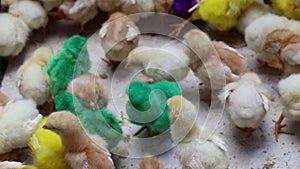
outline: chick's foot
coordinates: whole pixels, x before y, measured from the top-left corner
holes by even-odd
[[[285,118],[283,114],[282,113],[277,121],[273,120],[272,120],[275,124],[275,138],[277,143],[278,141],[278,135],[281,134],[287,134],[294,135],[294,133],[290,131],[284,130],[281,129],[287,126],[286,125],[286,124],[281,125],[283,124],[281,124],[284,118]]]

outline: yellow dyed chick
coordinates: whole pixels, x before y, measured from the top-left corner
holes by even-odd
[[[51,94],[51,92],[49,84],[49,78],[47,73],[43,70],[45,65],[47,65],[48,62],[53,55],[53,52],[51,48],[44,47],[40,47],[34,52],[33,57],[27,60],[18,70],[19,79],[17,85],[21,94],[24,98],[28,98],[33,99],[36,103],[37,105],[41,105],[45,103],[50,98]]]
[[[272,0],[272,6],[275,10],[276,14],[281,15],[283,15],[289,18],[294,19],[300,20],[300,0]]]
[[[86,73],[74,79],[68,84],[67,91],[72,94],[87,102],[89,105],[93,110],[97,110],[106,106],[107,104],[107,98],[104,92],[105,91],[104,86],[99,77],[89,72]]]
[[[46,122],[48,118],[46,116],[39,124],[38,128],[30,139],[30,140],[29,144],[32,152],[32,156],[33,156],[35,162],[33,166],[28,166],[21,168],[24,169],[36,169],[34,168],[41,169],[72,169],[67,164],[64,157],[64,150],[60,136],[53,132],[49,130],[44,129],[43,126]]]

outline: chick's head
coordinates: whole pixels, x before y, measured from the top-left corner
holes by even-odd
[[[60,112],[55,112],[49,115],[48,119],[46,123],[43,127],[43,128],[48,129],[58,134],[59,135],[67,135],[77,133],[77,132],[82,130],[82,127],[79,120],[76,116],[71,113],[67,111],[58,111]]]
[[[45,47],[41,47],[39,48],[35,51],[34,56],[37,57],[38,64],[41,66],[45,66],[51,58],[53,55],[53,50],[51,48]]]

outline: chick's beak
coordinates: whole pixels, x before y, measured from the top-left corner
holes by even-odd
[[[43,128],[49,130],[51,130],[51,128],[46,125],[43,125],[42,129]]]

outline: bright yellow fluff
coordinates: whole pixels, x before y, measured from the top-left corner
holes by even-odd
[[[220,30],[222,31],[227,30],[233,27],[237,24],[238,20],[238,18],[243,11],[244,11],[252,4],[253,0],[203,0],[195,10],[192,15],[193,20],[196,20],[201,19],[206,21],[214,25]]]
[[[34,168],[41,169],[70,169],[67,164],[64,158],[64,152],[61,140],[59,136],[53,132],[49,130],[43,129],[42,126],[46,123],[47,119],[46,117],[40,122],[39,127],[31,138],[29,143],[32,151],[33,157],[35,162],[34,166],[27,166],[21,169],[36,169]]]
[[[280,15],[283,15],[289,18],[300,20],[300,0],[272,0],[272,7],[274,8],[276,13]]]

